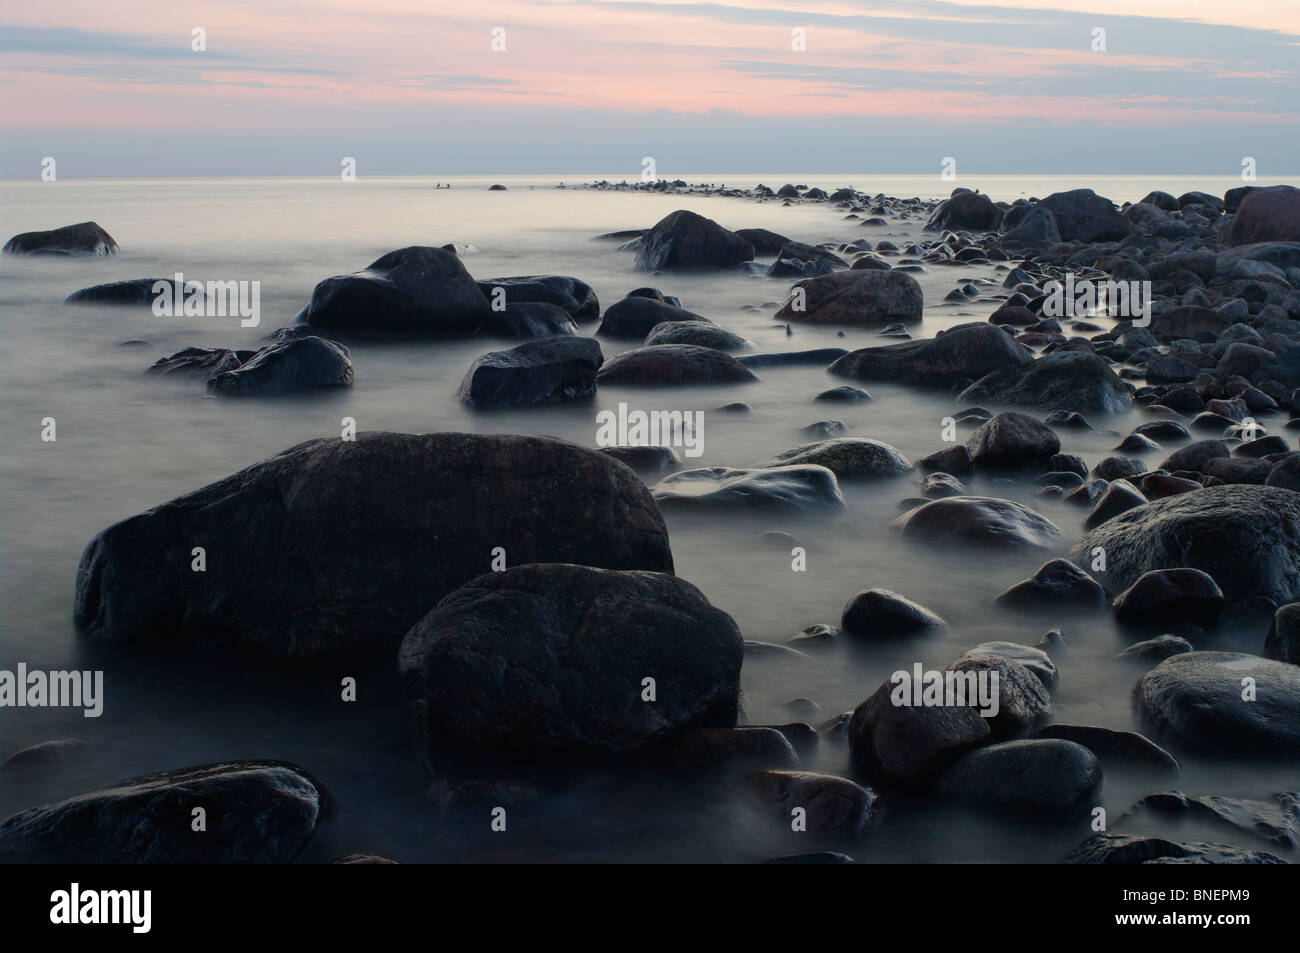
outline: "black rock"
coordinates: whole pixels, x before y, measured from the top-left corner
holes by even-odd
[[[604,359],[598,342],[594,338],[576,337],[559,337],[528,342],[506,351],[489,352],[476,360],[461,383],[457,397],[461,402],[478,409],[490,409],[589,398],[596,393],[596,375]]]

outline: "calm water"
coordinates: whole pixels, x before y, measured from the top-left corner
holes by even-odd
[[[189,345],[252,347],[299,312],[319,279],[360,269],[386,251],[412,244],[471,243],[466,265],[475,277],[567,273],[591,283],[605,306],[648,279],[632,271],[632,256],[591,236],[651,224],[677,207],[691,208],[732,228],[765,227],[806,242],[918,238],[922,222],[867,229],[832,207],[553,188],[561,177],[452,178],[454,189],[434,190],[432,178],[94,181],[0,182],[1,236],[95,219],[118,240],[122,253],[102,260],[0,259],[0,667],[104,668],[107,694],[103,718],[49,709],[0,712],[0,758],[27,744],[76,734],[93,742],[90,756],[78,765],[0,780],[0,816],[137,773],[229,758],[266,757],[294,760],[325,781],[339,806],[307,856],[315,861],[366,848],[406,861],[463,859],[748,860],[817,846],[783,836],[731,792],[656,779],[617,783],[592,777],[512,822],[509,839],[488,834],[487,820],[438,819],[420,797],[430,779],[419,765],[389,684],[351,707],[338,702],[336,673],[305,682],[240,666],[218,672],[87,652],[74,633],[71,618],[74,572],[82,548],[97,530],[309,438],[337,435],[344,415],[364,430],[542,432],[594,447],[596,412],[625,400],[634,407],[705,411],[705,454],[691,465],[751,465],[807,441],[798,428],[828,417],[844,421],[850,434],[884,440],[914,459],[940,448],[940,419],[957,407],[949,397],[876,384],[864,405],[813,404],[813,395],[840,382],[818,368],[764,369],[761,384],[649,392],[604,388],[592,404],[474,415],[455,403],[454,390],[476,355],[504,345],[484,340],[353,346],[357,384],[345,393],[252,402],[208,398],[200,383],[144,376],[154,359]],[[1028,575],[1050,555],[999,556],[903,546],[888,525],[920,480],[843,486],[851,508],[844,517],[795,524],[783,519],[668,517],[677,571],[736,619],[747,639],[780,642],[814,622],[836,623],[846,599],[861,588],[888,587],[922,602],[952,622],[951,631],[915,641],[837,647],[808,656],[747,657],[743,674],[749,722],[788,723],[787,700],[810,696],[826,718],[857,705],[898,667],[941,667],[978,642],[995,639],[1034,643],[1052,625],[1064,628],[1070,652],[1058,658],[1057,721],[1132,728],[1129,694],[1142,669],[1113,658],[1131,639],[1104,617],[1012,616],[987,607],[995,593]],[[881,830],[848,851],[862,861],[1053,861],[1089,834],[1085,821],[1039,827],[928,804],[889,803]],[[770,319],[788,283],[733,274],[653,279],[659,288],[767,350],[888,344],[872,332],[796,327],[792,337]],[[177,273],[188,278],[261,281],[261,326],[243,329],[236,318],[155,318],[149,310],[64,306],[66,294],[94,283]],[[1103,801],[1113,819],[1143,793],[1175,785],[1188,793],[1262,796],[1298,780],[1277,766],[1183,759],[1185,773],[1175,782],[1110,772]],[[1155,189],[1220,193],[1240,182],[1231,178],[965,177],[959,183],[1007,200],[1086,185],[1121,202]],[[805,184],[936,198],[953,187],[935,177],[816,177],[781,175],[683,178],[733,186]],[[941,299],[960,280],[1002,277],[989,267],[919,274],[928,305],[918,337],[991,312],[987,299],[954,307]],[[971,488],[1034,504],[1063,530],[1062,552],[1079,537],[1081,511],[1034,499],[1032,488],[973,482]],[[1200,638],[1198,647],[1261,651],[1267,618],[1230,623]],[[791,572],[789,552],[754,543],[767,528],[791,531],[808,550],[808,572]],[[1115,435],[1064,433],[1064,449],[1095,463],[1119,440]],[[843,772],[847,747],[824,741],[815,768]],[[749,417],[711,412],[735,399],[753,404]],[[40,420],[56,417],[58,442],[41,442]],[[1137,417],[1100,424],[1127,434]],[[1233,833],[1182,831],[1232,842]],[[629,345],[602,340],[607,357]],[[495,180],[510,186],[505,194],[484,191]]]

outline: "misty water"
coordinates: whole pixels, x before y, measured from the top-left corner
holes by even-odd
[[[941,448],[941,419],[959,407],[953,395],[884,384],[864,385],[875,399],[862,404],[813,403],[816,393],[844,382],[819,367],[763,368],[757,384],[648,390],[604,386],[593,401],[488,413],[469,411],[454,399],[458,384],[476,356],[510,344],[486,339],[354,344],[355,387],[288,399],[217,399],[194,380],[144,375],[149,364],[186,346],[257,347],[268,333],[291,322],[321,278],[359,270],[387,251],[411,244],[470,243],[464,262],[474,277],[568,273],[593,285],[604,307],[646,283],[756,343],[756,352],[885,345],[875,330],[785,326],[771,320],[789,282],[728,273],[650,278],[633,271],[633,256],[593,235],[648,226],[676,208],[691,208],[731,228],[764,227],[805,242],[919,239],[922,220],[867,228],[832,206],[579,189],[576,177],[558,177],[454,178],[452,189],[433,189],[435,178],[3,182],[0,191],[4,236],[94,219],[117,239],[122,252],[108,258],[3,258],[0,275],[0,668],[103,669],[106,697],[98,720],[68,709],[6,709],[0,712],[0,759],[27,744],[76,735],[92,743],[84,760],[0,779],[0,816],[148,771],[240,758],[288,759],[325,782],[336,808],[304,858],[317,861],[364,849],[404,860],[752,860],[824,846],[771,824],[734,788],[672,776],[575,777],[570,788],[511,816],[511,837],[493,835],[485,817],[439,817],[422,794],[433,779],[417,757],[395,679],[363,680],[356,705],[339,701],[340,670],[298,675],[250,661],[160,660],[83,644],[72,623],[74,573],[83,547],[102,528],[311,438],[339,435],[342,417],[354,417],[360,430],[537,433],[595,447],[597,412],[627,402],[632,408],[704,411],[703,454],[687,465],[747,466],[812,440],[799,429],[817,420],[841,419],[849,435],[885,440],[913,461]],[[896,669],[942,668],[977,643],[996,639],[1033,644],[1048,628],[1062,628],[1069,650],[1057,656],[1056,721],[1135,729],[1130,692],[1145,665],[1115,658],[1130,643],[1160,633],[1121,630],[1107,613],[1011,613],[990,607],[990,599],[1058,552],[1000,554],[904,544],[891,524],[903,498],[919,495],[918,474],[895,481],[843,482],[847,514],[799,520],[769,515],[666,514],[677,573],[736,619],[747,640],[781,643],[812,623],[837,624],[845,601],[863,588],[884,587],[915,599],[950,621],[949,630],[912,639],[840,643],[821,650],[747,655],[742,674],[748,724],[820,721],[857,706]],[[931,800],[885,797],[879,829],[846,850],[860,861],[1056,861],[1090,834],[1088,815],[1042,824]],[[244,329],[237,318],[156,318],[149,309],[66,305],[66,295],[90,284],[180,273],[188,279],[260,281],[261,324]],[[1294,766],[1195,757],[1176,749],[1184,768],[1177,778],[1108,771],[1100,798],[1113,820],[1143,794],[1175,787],[1188,793],[1259,797],[1297,784]],[[927,306],[915,338],[990,314],[1004,273],[987,267],[932,268],[919,276]],[[1218,193],[1241,183],[1228,178],[987,177],[960,181],[1006,200],[1087,185],[1121,203],[1154,189]],[[953,187],[937,177],[715,176],[683,178],[733,186],[803,184],[939,198]],[[1079,537],[1084,511],[1036,496],[1037,487],[970,478],[969,489],[1032,505],[1062,529],[1061,554]],[[1144,417],[1138,414],[1095,421],[1099,432],[1061,431],[1063,450],[1096,464]],[[1197,648],[1260,652],[1269,618],[1236,616],[1192,639]],[[758,541],[764,530],[788,531],[807,549],[807,572],[792,572],[790,550]],[[811,769],[847,773],[847,745],[823,739]],[[976,276],[997,282],[973,303],[945,304],[945,293]],[[1246,836],[1187,824],[1179,828],[1132,827],[1227,843]],[[814,699],[821,714],[795,717],[784,705],[799,696]],[[733,400],[753,405],[747,416],[715,412]],[[40,439],[44,417],[57,420],[57,441]],[[606,358],[636,342],[601,340]]]

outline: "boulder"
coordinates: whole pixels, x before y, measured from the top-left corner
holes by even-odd
[[[272,396],[302,392],[320,388],[350,386],[353,382],[353,366],[348,349],[343,345],[315,336],[306,336],[264,348],[239,366],[225,369],[215,368],[206,385],[208,390],[224,396]]]
[[[2,250],[4,254],[94,255],[99,256],[116,254],[118,250],[117,242],[95,222],[84,222],[47,231],[26,232],[14,236],[5,243]]]
[[[480,410],[588,398],[596,393],[596,374],[604,360],[599,343],[592,338],[578,337],[561,337],[528,342],[506,351],[489,352],[476,360],[461,383],[457,397],[461,402]]]
[[[97,285],[81,289],[67,296],[64,303],[75,304],[118,305],[151,305],[159,296],[154,287],[161,286],[163,294],[169,299],[175,295],[175,279],[143,278],[125,280]]]
[[[850,634],[875,636],[893,636],[911,634],[925,630],[946,628],[947,624],[943,619],[923,606],[894,592],[884,589],[873,589],[860,592],[853,596],[844,608],[841,623],[843,630]]]
[[[1052,548],[1059,543],[1060,531],[1051,521],[1031,509],[1013,501],[986,497],[965,496],[935,500],[912,509],[895,520],[904,538],[947,545],[953,543],[1015,550]]]
[[[840,480],[899,476],[911,472],[912,466],[905,456],[891,446],[880,441],[864,438],[836,438],[793,448],[758,466],[769,467],[809,464],[823,466],[830,469]]]
[[[1074,742],[1060,739],[1014,740],[979,748],[962,757],[939,777],[936,786],[941,793],[998,808],[1019,811],[1068,812],[1091,803],[1102,781],[1101,765],[1092,751]]]
[[[987,196],[965,189],[956,189],[949,198],[940,203],[924,227],[926,231],[992,230],[997,227],[1002,214],[1000,210]]]
[[[74,616],[87,637],[101,643],[165,642],[174,646],[246,646],[277,656],[304,660],[349,651],[384,659],[404,633],[443,596],[489,567],[496,547],[504,548],[511,563],[576,562],[608,568],[672,572],[666,528],[647,488],[632,471],[604,455],[550,438],[446,433],[415,435],[377,432],[357,434],[354,442],[325,437],[303,443],[206,487],[118,523],[99,533],[87,546],[77,571]],[[205,548],[206,571],[193,572],[194,546]]]
[[[982,467],[997,468],[1044,465],[1061,450],[1059,438],[1053,430],[1034,418],[1017,412],[1002,412],[991,418],[976,430],[966,443],[974,467],[978,469]]]
[[[1132,408],[1132,388],[1117,375],[1102,357],[1087,351],[1057,351],[1029,363],[1008,365],[993,371],[978,380],[959,395],[958,400],[967,403],[996,403],[1033,407],[1040,410],[1055,410],[1104,415],[1126,413]]]
[[[512,302],[502,311],[493,311],[482,329],[484,334],[515,340],[532,340],[561,335],[575,335],[578,327],[569,312],[556,305],[544,302]]]
[[[1061,607],[1076,607],[1099,608],[1107,604],[1106,590],[1086,572],[1066,559],[1054,559],[1043,564],[1032,577],[1008,588],[995,597],[994,603],[1002,607],[1055,609]]]
[[[687,210],[677,210],[658,222],[638,240],[634,267],[639,271],[684,270],[731,268],[754,258],[754,245],[714,221]]]
[[[1089,749],[1100,759],[1103,769],[1108,763],[1129,768],[1152,769],[1168,772],[1178,772],[1180,768],[1179,762],[1164,749],[1144,736],[1134,732],[1094,726],[1063,724],[1056,723],[1044,726],[1031,734],[1032,739],[1052,738],[1075,742]]]
[[[1231,247],[1266,242],[1300,242],[1300,191],[1292,186],[1281,185],[1254,189],[1243,197],[1227,231],[1223,242]]]
[[[1106,833],[1098,833],[1093,835],[1072,851],[1063,862],[1069,864],[1269,864],[1284,864],[1288,862],[1273,854],[1262,851],[1253,851],[1227,845],[1207,843],[1177,843],[1162,838]]]
[[[616,302],[607,308],[596,334],[611,338],[643,340],[659,325],[669,322],[711,323],[706,318],[666,302],[645,296],[633,295]]]
[[[1127,219],[1118,213],[1110,200],[1100,196],[1090,189],[1078,189],[1069,191],[1054,193],[1039,202],[1039,206],[1053,212],[1061,239],[1065,241],[1078,241],[1089,243],[1123,240],[1131,233],[1131,226]]]
[[[710,322],[694,321],[668,321],[655,326],[646,337],[644,344],[648,346],[664,344],[684,344],[727,351],[753,348],[754,342]]]
[[[760,380],[754,372],[727,353],[711,348],[685,344],[660,344],[642,347],[620,353],[603,364],[597,374],[598,381],[603,385],[673,386],[697,384],[714,384],[751,382]]]
[[[1264,644],[1264,656],[1270,659],[1295,665],[1300,665],[1300,603],[1289,603],[1278,608],[1273,617]]]
[[[847,730],[853,767],[857,774],[868,779],[910,785],[926,783],[967,752],[987,742],[991,734],[990,723],[971,706],[896,706],[890,698],[896,687],[891,681],[887,681],[853,712]]]
[[[600,309],[598,298],[590,285],[574,277],[555,275],[535,275],[492,278],[475,282],[490,303],[498,294],[495,289],[501,288],[500,296],[508,311],[512,305],[520,304],[543,303],[563,309],[574,321],[593,319],[599,315]]]
[[[1213,620],[1224,610],[1224,596],[1211,576],[1197,569],[1175,568],[1147,572],[1116,598],[1113,605],[1117,618],[1134,621],[1166,623],[1184,621],[1203,623]]]
[[[871,326],[895,323],[916,323],[922,319],[923,296],[919,283],[910,275],[899,271],[851,270],[806,279],[797,283],[791,297],[775,315],[775,320],[849,326]]]
[[[664,478],[653,488],[655,500],[661,508],[684,507],[723,511],[761,509],[789,510],[795,512],[840,512],[846,508],[835,474],[825,466],[793,465],[779,467],[742,469],[719,467],[684,470]]]
[[[399,667],[422,750],[434,767],[484,765],[488,768],[613,760],[665,750],[693,728],[733,728],[738,712],[743,640],[732,618],[710,604],[696,586],[662,573],[606,570],[577,565],[539,564],[486,573],[451,593],[410,629],[401,643]],[[648,676],[659,685],[654,702],[643,700]]]
[[[806,832],[816,837],[855,841],[868,831],[877,817],[877,795],[872,790],[840,777],[805,771],[764,771],[751,774],[747,780],[748,789],[772,809],[774,818],[782,827],[789,828],[794,809],[801,808],[805,811]]]
[[[950,328],[933,339],[900,342],[896,344],[857,350],[843,356],[830,365],[830,372],[840,376],[871,381],[892,381],[921,386],[949,388],[960,381],[979,379],[1001,367],[1026,364],[1034,360],[1033,353],[1004,332],[985,322],[974,322]]]

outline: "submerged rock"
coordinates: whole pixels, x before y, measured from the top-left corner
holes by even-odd
[[[1032,407],[1042,410],[1074,411],[1082,414],[1105,415],[1125,413],[1132,408],[1132,387],[1117,376],[1108,363],[1098,355],[1083,351],[1058,351],[1026,364],[1015,364],[995,370],[981,378],[960,394],[958,399],[964,402],[989,402]]]
[[[1287,862],[1274,854],[1219,844],[1201,843],[1178,843],[1160,838],[1108,833],[1099,833],[1091,836],[1065,858],[1064,863],[1073,864],[1152,864],[1156,863],[1253,864],[1283,864]]]
[[[978,379],[1003,366],[1028,363],[1034,359],[1031,351],[997,328],[984,322],[976,322],[951,328],[930,340],[909,341],[854,351],[840,358],[830,365],[830,372],[840,376],[870,381],[892,381],[930,387],[951,387],[960,381]]]
[[[1093,752],[1079,744],[1061,739],[1011,741],[979,748],[962,757],[939,777],[935,787],[943,793],[1007,810],[1065,812],[1090,804],[1102,780],[1101,766]]]
[[[684,470],[664,478],[653,488],[655,500],[660,507],[688,507],[715,510],[778,509],[799,512],[837,512],[845,510],[845,503],[834,473],[824,466],[792,465],[779,467],[742,469],[719,467]]]
[[[925,630],[946,628],[947,624],[941,617],[916,602],[889,590],[876,588],[860,592],[852,597],[843,610],[841,624],[844,630],[850,634],[870,636],[893,636],[910,634]]]
[[[635,269],[642,271],[713,269],[734,267],[754,258],[754,245],[714,221],[687,210],[678,210],[666,216],[639,238],[636,250]]]
[[[788,828],[794,811],[803,808],[807,833],[820,837],[849,840],[857,839],[867,832],[876,818],[877,796],[874,791],[844,778],[804,771],[765,771],[752,774],[747,780],[748,788],[772,808],[779,823]]]
[[[642,347],[620,353],[604,363],[597,374],[597,380],[603,385],[675,386],[680,385],[738,383],[758,381],[758,375],[727,353],[712,348],[683,344],[661,344]]]
[[[620,300],[607,308],[595,334],[613,338],[643,340],[659,326],[671,322],[712,323],[700,315],[664,301],[638,295],[631,295]]]
[[[759,467],[771,467],[808,464],[823,466],[831,470],[840,479],[895,477],[912,471],[911,462],[893,447],[880,441],[864,438],[834,438],[787,450]]]
[[[36,231],[18,234],[9,239],[2,248],[4,254],[105,255],[117,254],[118,246],[115,240],[95,222],[84,222],[47,231]]]
[[[1015,549],[1051,548],[1058,544],[1060,531],[1052,522],[1033,510],[1013,501],[986,497],[964,496],[936,500],[917,507],[897,518],[896,525],[900,526],[904,538],[944,544],[957,543]]]
[[[208,390],[226,396],[273,396],[322,388],[351,386],[353,382],[353,366],[348,349],[342,345],[319,337],[307,336],[264,348],[239,366],[226,369],[215,369],[207,382]]]
[[[1015,584],[997,595],[994,600],[995,605],[1011,608],[1040,608],[1047,609],[1068,606],[1098,608],[1106,606],[1107,598],[1104,588],[1085,571],[1066,559],[1053,559],[1040,567],[1031,578]]]
[[[805,279],[795,285],[796,291],[776,315],[775,320],[851,326],[919,322],[922,316],[923,296],[920,286],[910,275],[898,271],[853,270]]]
[[[477,359],[462,380],[457,396],[458,400],[478,409],[490,409],[589,398],[597,392],[596,375],[604,359],[598,342],[594,338],[576,337],[560,337],[528,342],[506,351],[490,352]]]

